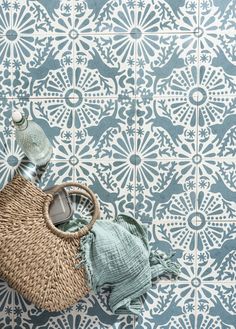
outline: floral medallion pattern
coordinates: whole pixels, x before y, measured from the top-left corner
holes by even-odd
[[[142,298],[143,306],[140,316],[113,315],[108,308],[109,290],[105,287],[99,295],[91,293],[76,304],[63,311],[51,313],[37,308],[11,288],[4,280],[0,278],[0,329],[55,329],[116,329],[184,329],[235,328],[236,318],[235,298],[236,290],[236,225],[236,47],[235,18],[236,0],[34,0],[0,0],[0,190],[18,173],[30,179],[43,189],[59,182],[73,180],[88,184],[99,197],[103,219],[111,220],[119,213],[127,213],[139,219],[148,227],[150,248],[175,253],[174,258],[181,266],[181,276],[176,280],[166,275],[155,281],[151,290]],[[46,169],[36,168],[24,155],[15,140],[11,119],[13,109],[19,109],[42,126],[54,147],[53,156]],[[91,205],[86,198],[74,198],[77,214],[87,215]]]

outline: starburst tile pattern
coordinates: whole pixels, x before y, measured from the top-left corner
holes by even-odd
[[[36,307],[11,288],[6,281],[0,278],[0,329],[76,329],[188,329],[235,328],[236,318],[235,297],[236,291],[235,258],[236,237],[236,35],[235,30],[236,0],[5,0],[0,0],[0,190],[18,173],[30,179],[43,189],[61,182],[74,180],[89,185],[99,198],[102,218],[110,221],[120,212],[134,216],[147,226],[151,250],[158,249],[166,253],[175,253],[173,258],[181,267],[181,273],[177,280],[166,275],[154,280],[152,289],[142,298],[143,306],[140,316],[114,315],[109,308],[109,290],[106,286],[97,296],[92,292],[66,310],[51,313]],[[55,149],[47,168],[36,168],[25,156],[15,140],[11,117],[13,109],[21,110],[44,129]],[[88,216],[92,206],[86,198],[73,197],[75,214]]]

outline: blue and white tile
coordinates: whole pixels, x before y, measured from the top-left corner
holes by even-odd
[[[77,36],[69,39],[63,36],[32,36],[31,52],[25,52],[24,49],[21,57],[20,51],[21,47],[17,47],[18,52],[15,56],[19,63],[13,70],[13,87],[14,97],[23,98],[29,97],[50,98],[80,98],[82,94],[86,97],[110,97],[120,95],[125,95],[132,96],[134,92],[134,49],[124,46],[116,36],[107,36],[107,35],[95,37],[88,35]],[[129,38],[128,34],[125,38]]]
[[[1,1],[0,4],[0,81],[1,85],[0,90],[0,98],[6,98],[12,96],[13,89],[12,78],[12,71],[15,64],[16,66],[16,62],[13,56],[12,42],[11,29],[11,10],[10,6],[8,2]]]
[[[187,194],[185,194],[186,202],[184,205],[183,197],[178,199],[178,203],[175,199],[169,207],[170,209],[165,211],[164,219],[159,218],[153,221],[153,223],[148,226],[150,249],[153,251],[157,250],[163,252],[168,255],[172,253],[172,261],[176,262],[180,267],[180,273],[178,278],[172,275],[165,274],[157,279],[160,284],[169,281],[188,281],[197,274],[197,247],[196,216],[196,212],[193,207],[193,202]],[[186,207],[192,208],[189,213],[183,208]]]
[[[69,157],[73,155],[72,144],[74,133],[72,129],[73,125],[72,120],[69,115],[66,115],[65,111],[66,104],[74,100],[58,98],[48,99],[36,98],[26,99],[22,98],[18,99],[13,99],[13,110],[19,110],[24,113],[27,118],[34,121],[41,126],[44,131],[48,137],[53,147],[54,147],[53,154],[51,161],[54,161],[60,158],[61,148],[66,148],[68,144],[71,149],[70,154],[67,154],[66,158],[66,151],[64,155],[65,161],[69,161]],[[50,116],[51,112],[54,112],[55,118]],[[59,116],[60,122],[55,122]],[[64,116],[60,113],[63,112]]]
[[[89,186],[94,191],[98,198],[100,205],[102,219],[113,219],[120,213],[125,213],[134,217],[135,212],[134,207],[135,202],[134,195],[135,182],[134,180],[135,168],[133,167],[128,168],[127,164],[123,161],[119,161],[119,166],[116,166],[115,162],[104,161],[101,159],[95,163],[92,161],[82,161],[75,164],[73,171],[73,180]],[[127,173],[123,174],[126,168]]]
[[[199,9],[199,17],[200,15],[199,23],[199,27],[201,27],[209,34],[219,31],[235,32],[235,11],[234,13],[235,5],[235,0],[228,0],[224,1],[214,0],[213,1],[209,0],[200,0]]]
[[[193,164],[197,164],[196,154],[198,154],[198,148],[197,141],[198,137],[197,124],[197,118],[198,108],[197,104],[193,104],[187,97],[179,101],[174,103],[171,98],[162,98],[151,100],[149,98],[137,99],[136,116],[136,126],[137,132],[136,149],[138,153],[145,154],[145,157],[162,160],[170,159],[175,160],[181,160],[183,161],[179,164],[184,166],[191,161]]]
[[[0,95],[1,101],[7,100],[7,98],[11,97],[13,92],[13,84],[12,80],[13,72],[13,66],[15,63],[15,61],[10,59],[10,57],[7,57],[8,55],[4,48],[2,51],[0,47],[0,80],[1,85],[0,90]],[[1,40],[5,39],[7,37],[5,36],[0,36],[0,45],[1,47]]]
[[[23,98],[36,97],[42,98],[49,97],[67,97],[63,92],[70,87],[73,88],[73,49],[70,49],[70,43],[66,44],[64,49],[57,49],[58,44],[53,36],[41,35],[36,36],[32,35],[32,39],[30,43],[24,44],[15,44],[16,52],[14,57],[18,64],[13,67],[13,96],[19,99]],[[56,90],[57,82],[60,81],[59,89],[60,90]],[[52,79],[57,80],[51,83]],[[56,72],[59,75],[55,77]]]
[[[135,72],[134,68],[135,62],[135,49],[134,45],[135,41],[130,34],[105,35],[92,36],[87,36],[88,40],[85,40],[86,35],[75,40],[76,44],[75,49],[75,65],[74,69],[76,74],[75,85],[75,90],[82,87],[84,95],[92,97],[108,97],[120,95],[123,96],[123,95],[131,97],[134,93],[134,82]],[[86,46],[86,41],[89,46]]]
[[[13,128],[11,124],[11,116],[13,105],[13,103],[11,99],[5,96],[6,97],[0,98],[0,105],[1,109],[0,116],[0,132],[2,132],[4,137],[9,137],[13,135]]]
[[[196,303],[195,304],[196,296],[195,288],[191,281],[185,281],[187,282],[165,283],[160,284],[157,282],[152,289],[148,292],[144,298],[144,307],[141,314],[136,321],[135,329],[143,329],[150,328],[148,329],[175,328],[194,328]]]
[[[235,61],[234,47],[235,45],[235,25],[234,8],[236,4],[234,0],[220,2],[222,1],[202,1],[200,4],[199,38],[200,46],[200,59],[203,58],[205,62],[203,65],[203,71],[201,75],[201,80],[204,79],[205,70],[209,70],[214,84],[218,82],[218,93],[224,89],[224,95],[235,95],[236,86],[235,69],[236,68]]]
[[[198,265],[197,276],[201,273],[205,280],[213,282],[221,281],[222,282],[234,282],[236,281],[234,268],[236,264],[235,255],[236,227],[235,223],[225,221],[223,222],[205,221],[202,215],[201,221],[198,219],[198,228],[199,226],[197,246],[198,250]]]
[[[197,66],[198,64],[198,37],[193,33],[188,33],[184,34],[147,34],[142,36],[136,40],[136,95],[141,98],[156,97],[171,97],[174,99],[181,100],[189,95],[191,96],[198,83],[199,75]]]
[[[3,134],[1,131],[0,136],[1,136],[0,143],[0,175],[1,173],[0,189],[2,189],[14,176],[18,167],[22,160],[24,156],[24,155],[20,148],[12,137],[7,137],[3,138]]]
[[[0,328],[3,329],[12,329],[14,316],[13,313],[13,307],[12,290],[7,283],[7,282],[2,279],[0,279],[0,297],[1,295],[0,302]]]
[[[1,189],[18,172],[32,178],[42,188],[64,181],[79,180],[93,188],[101,200],[101,208],[104,218],[111,219],[119,212],[134,214],[149,226],[150,246],[166,252],[177,250],[175,258],[182,267],[181,277],[175,283],[168,278],[159,280],[147,295],[142,314],[134,324],[134,317],[113,316],[108,309],[105,298],[90,294],[81,302],[62,313],[50,314],[36,308],[9,288],[0,288],[0,328],[36,328],[40,326],[47,328],[140,328],[233,328],[236,320],[233,299],[235,295],[235,145],[235,10],[235,0],[185,0],[181,1],[163,0],[102,0],[2,1],[0,3],[0,163]],[[45,170],[39,171],[26,159],[15,141],[10,121],[11,111],[17,107],[42,125],[54,145],[54,156]],[[137,99],[132,99],[134,91]]]
[[[199,281],[199,287],[197,299],[197,305],[196,328],[207,328],[211,327],[226,328],[235,328],[236,318],[235,311],[236,313],[235,304],[235,292],[236,288],[235,283],[230,284],[220,283],[215,283],[207,282],[203,283]]]
[[[20,328],[24,327],[28,329],[36,329],[39,325],[47,328],[68,329],[80,328],[83,329],[106,328],[118,328],[117,323],[126,329],[133,329],[133,317],[129,316],[121,316],[113,315],[109,309],[107,302],[108,294],[106,291],[98,295],[90,293],[84,298],[76,304],[61,312],[49,312],[39,309],[32,305],[25,310],[21,309],[24,303],[23,299],[14,309],[15,317],[14,322],[16,328]]]
[[[20,35],[25,36],[32,34],[36,35],[59,34],[66,34],[78,26],[78,19],[76,22],[76,15],[74,14],[76,11],[75,4],[75,0],[53,0],[49,2],[43,0],[39,1],[25,0],[21,0],[19,1],[14,1],[10,4],[11,8],[11,34],[19,36]],[[84,17],[84,21],[83,28],[85,28],[86,22],[86,17]],[[79,27],[81,27],[80,23]],[[7,2],[11,1],[4,1]]]
[[[186,216],[188,212],[194,212],[196,205],[196,176],[195,165],[189,161],[188,167],[192,167],[192,171],[182,176],[181,172],[186,170],[180,165],[180,161],[162,160],[164,161],[142,160],[141,165],[137,166],[136,173],[136,216],[145,223],[152,223],[152,221],[156,221],[167,218],[171,219],[173,218],[171,214],[167,215],[170,210],[171,205],[175,205],[175,202],[179,202],[187,197],[191,201],[189,205],[183,204],[180,210],[180,217],[177,216],[180,221],[175,222],[175,225],[185,226]],[[152,164],[155,164],[153,169]]]
[[[210,33],[204,26],[200,28],[198,36],[199,44],[199,52],[200,64],[204,67],[209,67],[210,72],[215,71],[215,75],[219,75],[225,82],[227,88],[226,93],[235,94],[235,56],[234,51],[235,37],[235,32],[227,31],[221,31],[217,30]],[[233,89],[234,93],[231,93]],[[217,80],[213,81],[216,82]]]
[[[201,163],[202,167],[198,168],[198,177],[197,181],[198,197],[198,208],[201,212],[205,214],[204,221],[222,222],[221,221],[231,222],[235,221],[236,212],[235,201],[235,160],[224,160],[220,161],[213,158],[207,158],[203,159]],[[204,173],[202,169],[205,169]]]
[[[181,1],[177,3],[168,0],[154,1],[135,1],[137,0],[131,1],[127,0],[123,1],[108,1],[106,0],[99,2],[99,6],[93,5],[94,1],[87,1],[88,5],[93,8],[95,16],[96,32],[105,33],[131,33],[135,34],[140,32],[149,33],[169,32],[180,31],[186,32],[192,31],[192,27],[188,20],[192,21],[197,24],[198,16],[198,2],[194,0],[188,1]]]

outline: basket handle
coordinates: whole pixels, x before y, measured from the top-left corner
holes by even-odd
[[[91,229],[93,225],[98,218],[100,218],[100,207],[97,199],[95,195],[92,191],[91,189],[86,186],[79,183],[71,182],[66,182],[59,185],[56,185],[50,192],[50,193],[46,195],[48,196],[45,201],[44,206],[44,214],[46,222],[46,223],[53,233],[61,237],[66,238],[79,238],[87,234]],[[94,208],[92,216],[92,220],[86,225],[82,227],[79,231],[73,233],[67,232],[62,231],[55,227],[51,220],[49,216],[49,207],[54,195],[58,192],[63,188],[65,188],[66,187],[76,187],[77,189],[67,191],[69,195],[73,195],[72,194],[82,195],[86,197],[89,197],[93,204],[94,204]]]

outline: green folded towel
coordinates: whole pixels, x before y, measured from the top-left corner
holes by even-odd
[[[139,297],[148,291],[151,287],[152,283],[152,279],[163,274],[171,274],[177,276],[179,273],[179,266],[170,260],[173,255],[166,255],[157,251],[153,252],[149,250],[147,228],[130,216],[124,215],[119,215],[114,221],[100,220],[96,221],[91,231],[86,236],[82,237],[80,247],[77,257],[82,259],[76,267],[85,266],[88,282],[92,290],[98,292],[103,285],[109,285],[111,290],[109,300],[109,305],[113,313],[118,314],[139,314],[141,310],[141,301]],[[89,222],[84,218],[76,218],[65,224],[58,226],[62,231],[74,232]]]

